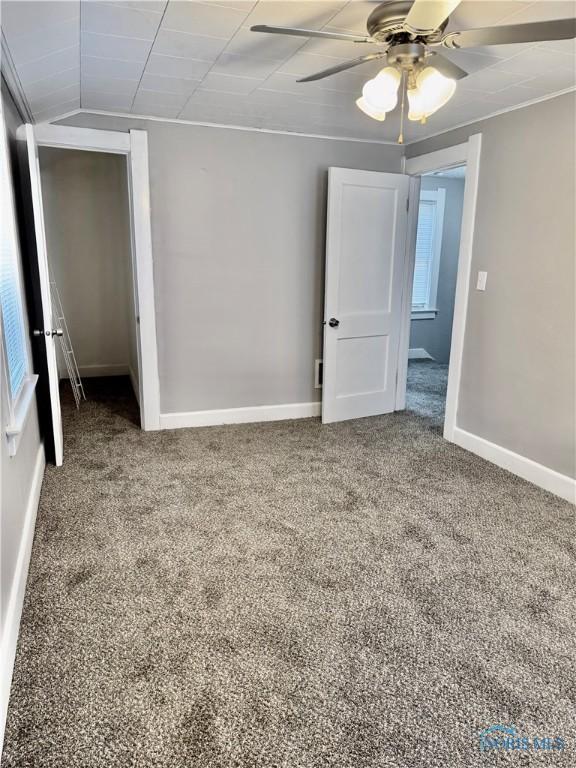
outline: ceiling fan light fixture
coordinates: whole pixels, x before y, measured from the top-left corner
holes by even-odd
[[[455,93],[456,87],[456,81],[440,73],[436,68],[429,66],[421,70],[416,77],[415,88],[409,88],[407,92],[409,107],[408,119],[415,121],[421,121],[433,114],[447,103]]]
[[[494,45],[502,45],[576,39],[576,18],[560,19],[445,32],[449,28],[450,16],[463,0],[383,0],[370,14],[367,20],[367,35],[355,35],[342,32],[262,25],[251,26],[252,31],[312,38],[329,39],[372,45],[373,51],[299,79],[299,83],[321,80],[363,64],[385,58],[387,66],[364,84],[361,97],[356,100],[357,107],[373,120],[384,121],[387,112],[394,110],[401,96],[399,143],[403,143],[403,134],[405,117],[412,121],[426,122],[427,118],[446,105],[455,93],[457,81],[467,77],[468,72],[448,57],[429,49],[439,46],[450,49],[464,49]]]
[[[372,111],[380,113],[388,112],[394,109],[398,100],[398,91],[401,80],[401,74],[395,67],[386,67],[380,71],[376,77],[368,81],[364,86],[362,92],[362,100],[369,106]]]
[[[373,119],[380,121],[384,121],[386,117],[386,111],[380,111],[372,106],[363,96],[356,100],[356,104],[360,110]]]
[[[409,108],[408,113],[408,119],[411,121],[425,122],[428,115],[426,112],[424,102],[421,91],[417,88],[407,89],[407,95]]]

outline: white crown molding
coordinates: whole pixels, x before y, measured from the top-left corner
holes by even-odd
[[[1,68],[2,74],[11,95],[24,121],[29,122],[33,122],[32,113],[27,100],[19,78],[9,49],[4,35],[2,31],[1,40],[1,60],[2,64]]]
[[[275,129],[260,128],[251,126],[246,126],[187,120],[176,118],[168,118],[148,115],[81,108],[50,119],[49,124],[77,114],[89,114],[102,116],[145,121],[189,125],[199,127],[203,127],[281,135],[314,139],[395,146],[400,146],[394,141],[371,139],[366,139],[354,137],[325,135]]]
[[[576,86],[562,90],[493,112],[481,117],[457,124],[451,127],[399,145],[394,141],[333,136],[321,134],[314,134],[253,127],[196,121],[151,116],[147,115],[98,110],[83,108],[73,110],[54,117],[47,121],[43,121],[50,124],[80,114],[90,114],[108,117],[169,123],[234,130],[283,135],[316,139],[408,147],[465,127],[477,124],[495,117],[540,103],[576,91]]]
[[[82,111],[80,108],[76,108],[63,113],[62,113],[48,119],[42,120],[39,122],[33,121],[35,125],[39,126],[43,126],[45,125],[49,126],[53,124],[57,121],[62,120],[75,115]]]
[[[523,102],[519,104],[504,108],[488,114],[485,116],[475,118],[472,120],[457,124],[451,127],[426,136],[420,139],[408,142],[405,146],[410,146],[424,142],[432,138],[469,126],[474,125],[501,115],[531,106],[576,91],[576,85],[553,93]]]

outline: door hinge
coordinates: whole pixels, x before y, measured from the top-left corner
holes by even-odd
[[[409,209],[409,205],[410,199],[408,196],[406,199],[406,210],[408,213]]]

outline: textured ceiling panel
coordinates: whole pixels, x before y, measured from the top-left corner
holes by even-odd
[[[253,24],[285,25],[364,34],[367,15],[376,7],[376,2],[333,0],[302,1],[264,0],[206,0],[125,0],[44,0],[40,2],[1,1],[3,35],[34,119],[47,121],[67,111],[82,108],[264,128],[380,140],[395,140],[399,126],[398,114],[391,114],[382,124],[369,119],[354,105],[364,82],[380,70],[383,62],[372,62],[314,83],[298,84],[297,79],[375,48],[347,42],[252,33],[249,28]],[[426,125],[408,124],[407,139],[412,140],[575,86],[576,47],[573,40],[533,44],[493,46],[464,51],[446,51],[445,55],[469,72],[449,104],[433,116]],[[574,16],[574,2],[511,0],[464,0],[450,19],[449,29],[529,22]]]

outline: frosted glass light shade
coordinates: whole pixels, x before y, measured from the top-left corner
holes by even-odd
[[[399,71],[392,67],[386,67],[374,78],[370,80],[364,85],[362,93],[363,98],[370,108],[378,112],[387,112],[392,110],[396,106],[398,98],[398,90],[401,79],[401,75]]]
[[[446,77],[433,67],[425,67],[416,78],[416,88],[408,90],[409,111],[408,118],[412,120],[423,120],[434,113],[448,102],[456,90],[456,81]]]
[[[376,120],[380,121],[384,121],[387,113],[383,111],[379,111],[371,106],[364,97],[361,97],[356,100],[356,104],[360,110],[370,117]]]
[[[456,89],[456,81],[443,75],[433,67],[427,67],[417,76],[417,82],[418,86],[425,95],[428,108],[435,112],[447,103],[453,95]]]
[[[418,88],[413,89],[407,89],[407,95],[409,107],[408,119],[412,121],[418,121],[425,120],[428,115],[425,108],[425,105],[422,93]]]

